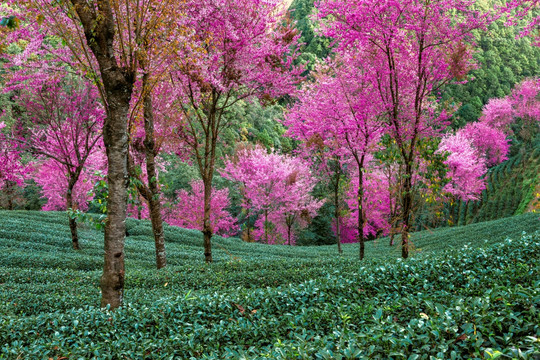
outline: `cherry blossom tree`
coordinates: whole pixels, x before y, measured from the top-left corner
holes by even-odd
[[[413,179],[418,170],[416,148],[421,139],[436,135],[437,131],[445,127],[448,115],[432,102],[432,94],[439,88],[453,79],[463,79],[472,65],[471,51],[468,45],[472,37],[471,30],[484,26],[489,18],[471,9],[472,2],[461,0],[438,0],[427,3],[410,0],[320,1],[318,17],[323,21],[323,34],[337,40],[336,53],[355,50],[356,57],[370,63],[373,70],[372,84],[386,113],[387,129],[395,141],[400,151],[404,179],[400,206],[402,214],[402,257],[407,258],[409,254],[409,235],[414,198],[413,191]]]
[[[479,122],[484,124],[494,130],[502,132],[506,135],[521,140],[526,143],[530,143],[539,131],[540,111],[540,78],[524,79],[521,83],[516,84],[510,95],[500,99],[490,99],[484,108]]]
[[[509,140],[503,131],[491,126],[484,121],[480,121],[468,124],[457,132],[458,138],[471,144],[477,152],[485,161],[486,166],[490,167],[498,164],[506,160],[510,145]]]
[[[266,243],[272,243],[275,239],[270,235],[272,226],[271,217],[274,213],[280,212],[282,207],[282,200],[287,196],[285,182],[287,176],[291,174],[293,170],[290,162],[284,162],[283,157],[274,152],[269,153],[263,148],[259,146],[253,148],[247,147],[239,149],[234,157],[228,157],[225,161],[225,166],[221,174],[224,178],[241,183],[241,191],[244,197],[243,206],[249,209],[253,209],[262,214],[255,226],[260,230],[255,234],[256,240],[261,240]]]
[[[502,131],[506,134],[511,134],[510,124],[514,121],[514,110],[511,103],[508,98],[499,99],[495,98],[491,98],[488,102],[484,107],[480,121],[491,128],[496,129]]]
[[[471,200],[477,200],[480,193],[485,187],[485,180],[483,177],[487,170],[486,161],[479,150],[475,149],[472,141],[462,132],[458,131],[456,134],[444,137],[441,141],[438,152],[446,152],[448,156],[444,162],[448,167],[448,171],[447,175],[451,181],[444,186],[443,190],[451,194],[456,198],[464,201]]]
[[[104,241],[105,247],[103,275],[101,279],[102,306],[108,305],[113,309],[119,307],[122,301],[125,272],[124,265],[124,246],[127,197],[127,169],[128,135],[127,126],[134,86],[139,69],[151,70],[141,64],[146,58],[140,53],[146,50],[146,44],[155,44],[159,47],[154,53],[175,53],[170,49],[176,49],[175,41],[166,46],[157,38],[167,38],[179,29],[183,3],[156,0],[128,1],[73,0],[67,1],[35,0],[28,1],[10,0],[9,10],[16,13],[22,25],[19,30],[7,35],[17,39],[26,39],[30,42],[25,51],[46,47],[50,54],[54,53],[64,61],[96,82],[107,115],[103,127],[103,139],[106,151],[108,168],[107,177],[109,192]],[[62,39],[64,53],[58,54],[46,39]]]
[[[468,123],[461,131],[466,137],[472,141],[474,147],[486,158],[487,166],[493,166],[507,159],[510,146],[510,139],[522,141],[526,144],[531,142],[538,132],[540,128],[540,79],[534,78],[524,80],[515,86],[510,95],[499,99],[495,98],[488,101],[478,122]]]
[[[47,211],[58,211],[75,210],[86,211],[88,208],[88,204],[92,199],[91,192],[95,183],[100,179],[96,172],[104,172],[106,167],[104,150],[96,148],[86,160],[83,168],[79,175],[79,178],[71,190],[71,206],[68,208],[67,194],[67,190],[70,186],[70,173],[65,171],[65,166],[54,159],[43,156],[33,165],[36,169],[35,176],[35,180],[42,188],[43,196],[47,199],[47,203],[43,206],[42,210]]]
[[[172,76],[175,84],[185,123],[177,132],[190,148],[205,188],[204,196],[205,206],[203,231],[204,237],[204,253],[206,262],[212,262],[211,243],[212,231],[210,222],[212,183],[216,165],[216,151],[220,136],[224,128],[232,125],[234,118],[227,116],[227,110],[240,100],[258,98],[267,101],[293,90],[299,70],[293,67],[295,44],[298,37],[290,24],[285,24],[279,10],[280,2],[276,0],[209,0],[191,2],[186,10],[186,18],[190,20],[189,26],[196,35],[195,41],[183,49],[178,63]],[[203,53],[193,49],[204,49]]]
[[[14,140],[12,134],[6,135],[3,131],[7,131],[5,122],[0,122],[0,189],[6,193],[8,202],[7,206],[9,210],[13,210],[13,193],[16,187],[24,187],[24,181],[31,176],[32,168],[31,164],[24,164],[21,157],[23,152],[20,142]]]
[[[512,106],[516,115],[513,116],[528,120],[532,122],[536,121],[536,122],[540,121],[540,78],[532,78],[530,79],[526,79],[515,86],[510,96]]]
[[[363,201],[365,188],[364,183],[364,170],[372,153],[376,150],[377,143],[383,132],[382,114],[384,109],[379,106],[380,102],[378,97],[373,96],[376,89],[371,80],[371,70],[356,59],[352,53],[343,52],[339,58],[319,67],[314,75],[315,82],[306,84],[299,95],[299,100],[290,111],[286,119],[286,123],[289,127],[289,134],[293,137],[306,141],[314,137],[320,138],[332,151],[335,157],[348,157],[360,171],[356,179],[359,183],[356,187],[357,193],[357,229],[360,259],[364,258],[364,229],[366,222],[366,214]]]
[[[16,100],[25,110],[25,114],[31,125],[23,145],[26,149],[39,156],[46,158],[42,160],[44,168],[39,172],[42,176],[44,170],[51,171],[51,176],[43,176],[38,179],[38,183],[45,185],[46,193],[52,196],[51,208],[55,206],[54,201],[56,195],[48,191],[51,187],[59,191],[66,204],[61,207],[67,210],[74,209],[76,204],[84,207],[81,202],[73,201],[74,197],[79,198],[85,195],[75,194],[75,189],[86,166],[88,157],[97,150],[102,140],[100,131],[105,117],[105,112],[99,101],[98,89],[86,80],[66,77],[62,79],[49,73],[35,73],[22,70],[13,74],[10,80],[9,90],[20,90]],[[69,223],[72,239],[72,244],[75,251],[80,249],[78,238],[76,220],[73,216],[69,216]],[[92,173],[85,174],[84,178],[88,181]],[[63,176],[62,181],[53,176]],[[93,158],[97,160],[99,154]],[[97,165],[96,171],[101,166]]]
[[[281,218],[276,221],[285,224],[286,232],[286,243],[291,246],[295,236],[293,232],[293,227],[299,230],[306,227],[311,219],[316,216],[318,209],[323,205],[324,201],[317,200],[310,194],[313,190],[316,184],[317,180],[312,174],[307,164],[298,162],[294,171],[288,175],[285,181],[285,186],[288,190],[287,192],[288,196],[282,200],[282,207],[281,211],[277,213]]]
[[[265,149],[258,147],[252,148],[247,147],[239,149],[235,156],[226,159],[224,169],[221,173],[223,177],[241,183],[241,191],[244,197],[243,205],[252,209],[261,214],[256,223],[255,239],[268,243],[285,243],[292,244],[294,237],[293,228],[301,229],[306,226],[310,218],[314,216],[323,203],[313,198],[310,194],[316,183],[316,179],[312,174],[308,165],[299,158],[282,155],[273,152],[267,153]]]

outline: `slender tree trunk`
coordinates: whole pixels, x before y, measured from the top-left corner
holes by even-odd
[[[336,221],[336,231],[337,241],[338,253],[341,254],[343,253],[342,249],[341,240],[341,229],[340,225],[339,206],[339,182],[338,180],[337,185],[334,186],[334,197],[335,213],[334,213]]]
[[[389,246],[394,246],[395,244],[396,227],[397,219],[396,221],[397,213],[397,208],[393,208],[391,204],[391,213],[390,220],[391,218],[390,225],[390,234],[389,232],[390,241]],[[396,199],[396,203],[397,205],[397,201]]]
[[[251,242],[251,234],[249,221],[250,213],[249,207],[247,210],[246,208],[246,218],[247,234],[247,238],[248,242]]]
[[[359,251],[359,260],[363,260],[365,253],[365,251],[364,226],[365,221],[363,211],[363,193],[364,195],[363,186],[363,174],[362,167],[359,167],[358,190],[357,194],[358,200],[357,198],[358,206],[358,223],[357,225],[358,229]]]
[[[13,210],[14,206],[13,201],[14,188],[15,184],[14,182],[8,180],[7,182],[6,180],[6,187],[5,185],[7,196],[7,200],[8,210]]]
[[[212,228],[210,223],[211,201],[211,180],[205,179],[203,180],[204,186],[204,206],[203,227],[204,249],[205,261],[210,264],[213,261],[211,248]]]
[[[409,255],[409,238],[410,216],[412,209],[412,165],[409,160],[406,165],[406,169],[404,185],[403,192],[403,207],[402,214],[403,222],[401,238],[402,236],[402,256],[405,260]]]
[[[69,221],[69,226],[71,233],[72,241],[72,245],[74,250],[80,250],[80,246],[78,236],[76,219],[71,217],[68,213]],[[73,193],[74,183],[70,180],[68,185],[68,189],[66,195],[66,206],[68,211],[73,208]]]
[[[151,95],[149,91],[145,96],[143,105],[144,109],[145,138],[144,142],[146,159],[146,167],[149,191],[150,195],[148,200],[151,220],[155,243],[156,259],[157,270],[166,266],[166,258],[165,243],[161,210],[161,206],[157,178],[157,174],[155,162],[156,151],[155,147],[153,107]],[[148,74],[143,74],[143,88],[148,88]]]
[[[292,224],[290,227],[288,224],[288,245],[291,246],[291,230]]]
[[[264,211],[265,219],[264,225],[265,239],[266,244],[269,244],[268,233],[268,210],[265,209]]]

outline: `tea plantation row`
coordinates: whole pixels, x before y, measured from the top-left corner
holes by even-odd
[[[368,245],[369,261],[357,262],[357,245],[345,245],[345,255],[337,258],[334,247],[304,248],[247,244],[235,239],[216,239],[216,264],[202,265],[201,240],[197,232],[167,227],[169,269],[158,272],[153,269],[153,251],[149,225],[145,222],[128,221],[126,306],[114,313],[98,310],[102,241],[101,234],[88,229],[81,232],[83,251],[75,252],[69,249],[69,234],[63,214],[22,212],[0,212],[0,359],[98,358],[113,359],[155,358],[340,359],[375,358],[409,359],[532,358],[540,354],[540,240],[538,215],[529,215],[439,231],[417,233],[413,239],[417,252],[409,261],[396,260],[398,249],[388,247],[385,239]],[[522,229],[531,235],[520,236]],[[502,241],[508,235],[515,240]]]

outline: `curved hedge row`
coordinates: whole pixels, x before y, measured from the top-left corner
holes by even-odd
[[[390,359],[438,359],[487,358],[498,351],[508,355],[521,353],[531,357],[540,351],[540,233],[514,241],[509,240],[486,249],[463,249],[447,251],[437,256],[387,263],[357,264],[352,271],[350,261],[344,260],[321,265],[328,273],[324,276],[289,285],[252,289],[240,288],[204,293],[183,292],[179,297],[164,298],[151,304],[131,303],[114,313],[88,307],[24,317],[0,316],[0,358],[89,358],[94,356],[105,359],[140,358],[170,359],[174,358],[325,359],[385,358]]]
[[[536,147],[530,153],[523,155],[519,154],[491,169],[487,175],[487,185],[481,196],[479,201],[458,202],[450,211],[452,215],[453,222],[458,225],[463,225],[508,217],[525,213],[535,198],[537,188],[540,184],[540,148]]]
[[[530,358],[539,351],[540,261],[540,234],[525,236],[519,241],[503,241],[508,236],[518,239],[523,229],[530,232],[539,228],[538,215],[531,214],[460,227],[413,233],[414,257],[407,261],[398,260],[399,246],[389,247],[386,239],[369,242],[367,246],[368,261],[357,262],[357,244],[344,244],[344,256],[338,257],[334,246],[308,247],[269,246],[216,237],[214,244],[216,262],[210,265],[204,265],[199,232],[166,226],[168,268],[155,271],[153,240],[148,236],[149,222],[129,219],[127,225],[125,298],[128,305],[113,314],[99,310],[99,281],[102,263],[102,234],[92,229],[80,229],[83,251],[72,251],[65,213],[19,212],[0,212],[0,359],[99,358],[205,358],[292,359],[389,358],[395,359],[460,358],[489,358],[499,351],[511,357],[518,350]]]

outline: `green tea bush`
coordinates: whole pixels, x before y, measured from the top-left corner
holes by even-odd
[[[509,355],[518,351],[531,357],[540,350],[540,287],[540,235],[525,236],[519,241],[507,241],[485,249],[464,248],[445,252],[437,256],[387,263],[356,264],[355,271],[344,271],[341,267],[350,265],[351,260],[336,261],[326,268],[327,275],[295,284],[253,289],[237,288],[222,292],[194,293],[184,290],[180,296],[161,299],[146,305],[134,302],[113,313],[87,306],[28,317],[4,316],[0,318],[0,338],[2,357],[46,358],[50,357],[149,358],[282,358],[329,359],[370,357],[381,358],[483,358],[496,351]]]
[[[534,199],[535,192],[540,180],[540,148],[535,148],[528,153],[524,154],[519,153],[508,160],[491,169],[487,176],[487,189],[482,192],[481,199],[476,202],[477,206],[473,216],[467,215],[467,224],[517,215],[525,213]]]
[[[99,280],[102,264],[102,234],[92,229],[82,229],[81,234],[82,250],[77,252],[70,249],[70,235],[62,213],[0,212],[0,359],[98,358],[103,359],[241,359],[448,359],[533,358],[540,353],[540,235],[538,215],[530,214],[465,226],[414,233],[411,239],[415,249],[413,257],[406,261],[399,259],[399,247],[389,247],[387,238],[367,243],[367,261],[357,261],[358,244],[344,244],[344,256],[336,256],[336,246],[304,247],[274,246],[245,243],[236,238],[214,239],[215,263],[204,265],[199,233],[166,226],[168,267],[159,271],[155,270],[153,239],[143,234],[150,225],[148,221],[129,220],[126,254],[125,306],[113,313],[98,308],[100,299]],[[532,234],[520,236],[524,230]]]

